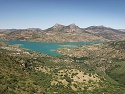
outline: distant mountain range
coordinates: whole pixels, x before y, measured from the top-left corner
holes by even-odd
[[[117,29],[120,31],[125,32],[125,29]]]
[[[125,32],[123,32],[120,30],[113,29],[108,27],[100,26],[91,26],[85,29],[85,30],[90,33],[96,36],[101,36],[106,39],[111,40],[124,40],[125,38],[124,39],[125,35]]]
[[[0,38],[3,39],[11,40],[14,39],[26,41],[30,41],[45,42],[75,42],[82,41],[86,42],[95,41],[103,42],[106,41],[121,40],[125,40],[125,34],[124,29],[115,29],[103,26],[91,26],[87,28],[81,28],[74,24],[69,24],[71,25],[66,26],[59,24],[55,24],[55,25],[45,30],[42,30],[38,28],[19,29],[0,29]]]

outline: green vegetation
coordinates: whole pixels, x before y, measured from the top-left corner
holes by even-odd
[[[115,63],[114,67],[112,67],[106,71],[109,76],[119,83],[123,85],[125,85],[125,80],[124,82],[125,78],[125,68],[124,70],[125,66],[125,62],[119,62]]]
[[[28,51],[21,49],[17,51],[16,51],[12,49],[7,50],[3,49],[0,48],[0,94],[54,94],[104,94],[124,94],[125,92],[125,59],[125,55],[123,51],[125,50],[124,46],[120,47],[124,44],[124,41],[119,41],[121,42],[116,42],[104,44],[94,45],[89,45],[77,47],[77,50],[73,49],[66,51],[66,48],[65,51],[65,56],[57,57],[48,56],[40,53],[29,51]],[[80,52],[82,53],[78,54],[76,54]],[[75,56],[73,56],[74,54],[75,52]],[[122,47],[119,49],[117,48]]]
[[[91,59],[88,57],[78,57],[80,58],[76,57],[73,57],[73,59],[75,62],[82,63],[86,60]]]
[[[125,40],[121,41],[117,41],[111,42],[110,41],[109,46],[116,48],[115,49],[121,50],[121,49],[125,51]]]

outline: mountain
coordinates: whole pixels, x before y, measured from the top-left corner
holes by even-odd
[[[16,29],[0,29],[0,32],[12,32],[18,30]]]
[[[39,28],[26,28],[29,30],[42,30]]]
[[[65,26],[57,23],[55,25],[45,30],[45,31],[49,31],[49,32],[53,31],[58,32]]]
[[[35,29],[36,30],[32,29],[34,30],[28,29],[22,29],[18,30],[15,31],[11,32],[10,32],[5,35],[5,39],[11,40],[10,39],[24,40],[28,40],[33,39],[39,37],[39,33],[43,30],[39,30]]]
[[[71,24],[67,26],[62,25],[57,23],[58,24],[56,24],[50,28],[49,28],[44,31],[48,31],[59,32],[81,32],[82,31],[81,28],[80,28],[74,24]]]
[[[106,41],[121,40],[125,40],[125,32],[107,27],[103,26],[91,26],[87,28],[81,28],[74,24],[71,24],[67,26],[62,25],[57,23],[53,26],[47,29],[43,30],[42,30],[38,28],[21,29],[16,30],[11,32],[5,33],[4,34],[0,32],[1,39],[10,39],[8,40],[12,39],[25,40],[31,41],[44,42],[77,42],[82,41],[86,42],[97,41],[102,42]]]
[[[62,32],[78,32],[76,33],[81,32],[83,31],[83,30],[74,24],[69,24],[71,25],[65,26],[66,27],[62,28]]]
[[[125,32],[125,29],[117,29],[120,31]]]
[[[125,40],[125,32],[120,31],[115,29],[103,26],[91,26],[87,28],[84,29],[91,34],[95,35],[96,36],[102,36],[102,37],[107,39],[110,40]]]
[[[58,24],[55,24],[55,25],[50,28],[49,28],[45,30],[44,31],[42,35],[43,35],[45,36],[43,41],[47,41],[51,42],[49,41],[58,42],[70,42],[85,41],[101,41],[99,40],[103,41],[107,40],[100,37],[95,36],[91,34],[90,34],[76,25],[75,24],[71,24],[67,26],[62,25]]]

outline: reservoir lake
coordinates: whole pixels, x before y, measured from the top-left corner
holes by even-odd
[[[22,41],[15,40],[11,40],[9,41],[5,41],[12,45],[16,44],[20,44],[20,48],[25,48],[30,50],[33,51],[39,52],[53,56],[60,56],[62,55],[55,52],[53,51],[56,50],[59,48],[63,48],[61,47],[66,48],[72,48],[82,45],[91,44],[95,44],[99,42],[64,42],[60,43],[48,42],[36,42]]]

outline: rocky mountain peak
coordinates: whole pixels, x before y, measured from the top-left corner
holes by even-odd
[[[52,27],[55,28],[59,28],[64,26],[62,25],[57,23]]]
[[[70,24],[69,26],[71,29],[80,28],[74,24]]]
[[[67,26],[66,29],[67,32],[78,32],[82,30],[78,27],[78,26],[74,24],[71,24]]]

